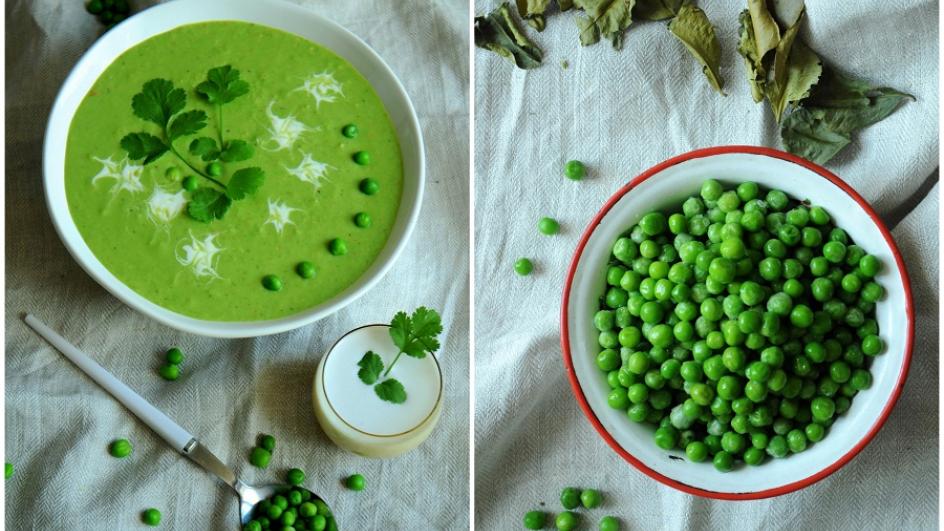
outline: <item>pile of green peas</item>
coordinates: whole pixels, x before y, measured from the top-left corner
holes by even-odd
[[[243,527],[243,531],[286,530],[336,531],[338,527],[330,509],[324,501],[312,495],[311,491],[301,488],[291,488],[277,493],[271,497],[261,501],[254,510],[251,518]]]
[[[86,10],[91,14],[97,17],[99,21],[109,29],[115,25],[123,21],[131,12],[130,6],[128,0],[88,0],[86,3]]]
[[[783,458],[823,439],[836,418],[848,410],[855,394],[871,386],[870,358],[883,352],[874,306],[885,294],[875,279],[882,263],[853,242],[843,229],[835,227],[825,209],[792,199],[780,190],[763,191],[756,183],[744,182],[729,190],[716,180],[706,180],[698,195],[687,198],[676,213],[650,212],[614,243],[606,276],[607,289],[593,320],[600,337],[596,362],[610,386],[608,405],[625,411],[631,421],[655,425],[654,441],[663,450],[680,449],[695,463],[711,459],[717,471],[730,472],[738,461],[758,466],[768,457]]]

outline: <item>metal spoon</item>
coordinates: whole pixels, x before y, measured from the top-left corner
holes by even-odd
[[[152,429],[172,447],[217,477],[224,483],[235,490],[240,500],[240,522],[244,525],[251,520],[254,508],[261,501],[281,491],[296,488],[286,484],[271,484],[260,486],[249,485],[239,480],[233,471],[222,462],[192,435],[165,414],[149,403],[123,383],[81,351],[32,315],[28,314],[24,320],[35,332],[46,340]],[[324,501],[320,496],[310,491],[313,499]]]

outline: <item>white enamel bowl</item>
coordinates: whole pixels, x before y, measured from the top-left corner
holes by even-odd
[[[733,146],[700,150],[676,157],[644,172],[613,195],[591,221],[577,247],[564,288],[562,307],[562,343],[565,367],[578,402],[595,429],[618,454],[648,476],[687,493],[714,498],[738,500],[766,498],[792,492],[824,478],[851,460],[876,435],[892,409],[904,385],[911,357],[914,315],[907,271],[891,235],[865,200],[836,176],[814,164],[782,152],[764,148]],[[594,365],[598,348],[592,319],[605,286],[605,273],[611,246],[624,231],[652,209],[674,207],[689,195],[696,194],[703,180],[713,177],[728,185],[749,180],[822,205],[856,243],[881,260],[884,267],[877,279],[887,292],[877,306],[877,320],[887,349],[872,362],[873,385],[853,398],[851,409],[834,423],[825,439],[803,452],[784,459],[767,460],[761,467],[739,467],[728,473],[717,472],[711,463],[689,463],[681,451],[664,452],[652,442],[652,428],[631,422],[622,410],[611,409],[606,402],[609,389],[604,374]]]
[[[425,168],[423,139],[413,106],[399,80],[383,60],[365,43],[347,30],[307,9],[277,0],[176,0],[150,8],[126,20],[102,36],[77,63],[61,88],[52,110],[46,131],[43,160],[44,182],[47,202],[52,220],[60,237],[76,261],[103,287],[133,308],[162,323],[187,332],[214,337],[253,337],[291,330],[327,316],[355,300],[378,282],[401,252],[417,220],[423,195]],[[403,159],[404,182],[400,208],[388,242],[371,267],[352,285],[328,301],[297,314],[274,320],[243,322],[225,322],[196,319],[168,310],[142,297],[121,282],[99,262],[82,238],[69,213],[65,190],[64,167],[68,130],[74,114],[85,95],[104,70],[126,50],[153,36],[183,25],[214,20],[239,20],[267,26],[292,33],[328,48],[352,64],[371,84],[384,103],[397,132]]]

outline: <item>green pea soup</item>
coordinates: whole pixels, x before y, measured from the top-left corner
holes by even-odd
[[[248,321],[280,318],[316,306],[351,286],[374,263],[391,233],[400,203],[403,179],[401,154],[395,130],[383,104],[366,79],[342,58],[323,47],[289,33],[250,23],[227,21],[186,25],[151,38],[124,52],[102,73],[78,108],[69,130],[65,167],[65,182],[69,211],[83,239],[100,262],[123,283],[148,300],[185,316],[216,321]],[[206,223],[191,218],[186,211],[192,192],[183,188],[183,179],[195,175],[200,187],[213,185],[193,170],[206,168],[207,162],[189,152],[190,142],[201,136],[227,141],[244,140],[254,148],[252,159],[224,164],[219,180],[225,184],[240,168],[259,167],[265,172],[265,183],[251,196],[234,202],[223,218]],[[162,136],[161,126],[135,116],[131,101],[147,81],[157,78],[165,79],[187,92],[184,111],[203,110],[208,116],[206,129],[172,142],[173,151],[148,164],[129,159],[119,141],[127,134],[141,132]],[[230,64],[249,85],[249,92],[220,107],[210,104],[194,90],[211,68]],[[314,263],[315,276],[305,280],[295,270],[301,261]],[[278,292],[263,288],[262,278],[274,274],[283,281]],[[348,252],[337,257],[329,252],[329,241],[343,239]],[[368,177],[379,185],[375,194],[364,194],[358,185]],[[367,213],[371,222],[366,228],[355,223],[358,213]],[[354,162],[358,151],[369,153],[369,164]]]

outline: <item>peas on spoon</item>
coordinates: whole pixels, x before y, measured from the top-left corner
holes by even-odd
[[[318,517],[322,513],[331,514],[327,504],[320,496],[302,487],[285,484],[269,484],[258,486],[249,485],[238,479],[234,471],[223,463],[195,437],[162,412],[153,406],[77,348],[32,315],[25,315],[25,323],[48,342],[152,429],[172,447],[217,477],[236,492],[240,501],[240,525],[245,526],[252,520],[256,507],[262,502],[279,494],[297,490],[318,508]],[[160,519],[156,510],[147,517]]]

